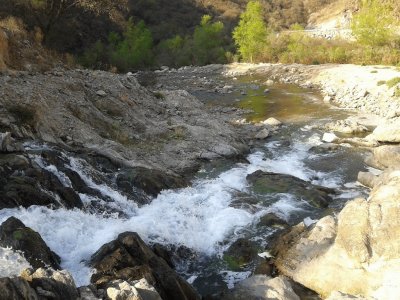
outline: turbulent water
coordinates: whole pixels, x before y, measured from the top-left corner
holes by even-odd
[[[292,224],[306,218],[309,222],[325,212],[310,206],[307,202],[290,194],[255,195],[245,176],[259,170],[289,174],[318,185],[334,188],[340,191],[331,207],[340,208],[346,200],[364,193],[363,189],[355,183],[357,173],[362,167],[363,152],[344,147],[334,152],[315,152],[310,149],[321,144],[322,132],[313,126],[329,119],[338,118],[347,113],[326,107],[321,108],[318,97],[302,89],[278,86],[268,95],[263,94],[263,87],[249,90],[248,95],[240,99],[236,104],[242,107],[252,107],[256,111],[249,118],[259,119],[275,115],[287,124],[273,137],[255,149],[248,157],[249,164],[241,163],[230,165],[205,165],[189,188],[164,191],[149,204],[139,207],[110,184],[99,182],[92,177],[97,171],[80,158],[65,153],[66,166],[78,173],[87,185],[99,191],[111,201],[107,201],[84,194],[79,194],[86,206],[96,203],[101,205],[102,210],[71,210],[61,209],[53,210],[42,207],[33,207],[26,209],[8,209],[0,211],[0,223],[14,215],[28,226],[39,232],[50,248],[62,258],[62,266],[72,273],[78,285],[88,285],[92,271],[86,264],[91,255],[104,244],[112,240],[120,233],[127,231],[136,231],[147,242],[154,243],[182,245],[194,251],[196,259],[179,266],[178,270],[202,292],[208,292],[210,279],[218,283],[216,289],[224,285],[232,286],[234,282],[250,275],[251,267],[232,271],[222,259],[222,254],[237,237],[246,237],[258,243],[261,249],[268,248],[267,239],[276,229],[256,226],[262,215],[272,212]],[[0,249],[0,263],[5,266],[5,256],[17,262],[7,273],[17,273],[28,264],[17,254],[7,254],[5,249]],[[56,174],[65,186],[71,186],[68,177],[32,152],[31,157],[42,167]],[[244,205],[233,205],[244,194],[254,197],[251,207]],[[245,81],[240,83],[245,90],[247,86]],[[124,211],[123,217],[115,211]]]

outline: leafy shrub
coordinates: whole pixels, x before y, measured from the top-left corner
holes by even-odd
[[[380,86],[386,84],[386,81],[382,80],[381,80],[377,82],[377,85]]]
[[[199,65],[203,65],[213,63],[223,63],[226,61],[225,56],[225,52],[223,46],[223,32],[224,26],[222,22],[211,22],[211,15],[204,15],[199,26],[196,26],[193,36],[193,51],[195,64]]]
[[[389,88],[391,88],[395,86],[400,83],[400,77],[396,77],[394,78],[393,78],[387,81],[386,84]]]
[[[138,68],[151,65],[153,61],[153,54],[152,50],[153,46],[153,41],[151,32],[145,25],[144,21],[140,21],[137,25],[133,25],[132,19],[130,19],[126,30],[123,34],[123,39],[118,39],[117,35],[114,34],[110,36],[109,41],[111,46],[110,57],[111,64],[117,67],[121,71],[126,71],[133,68]]]
[[[99,41],[98,41],[83,53],[79,60],[81,64],[87,67],[94,68],[104,69],[111,66],[115,66],[119,71],[123,72],[152,65],[153,61],[153,41],[151,32],[142,21],[135,25],[130,18],[122,37],[118,34],[113,32],[109,34],[108,41],[106,45]]]
[[[353,33],[359,42],[366,45],[375,46],[381,46],[390,44],[394,39],[395,34],[393,25],[396,25],[396,19],[393,13],[393,10],[391,6],[379,0],[362,0],[361,10],[354,16],[351,26]]]

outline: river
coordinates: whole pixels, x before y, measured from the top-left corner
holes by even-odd
[[[247,158],[248,162],[235,163],[224,160],[205,164],[188,188],[164,191],[149,204],[139,207],[116,188],[113,177],[102,174],[83,159],[71,153],[63,152],[66,167],[77,172],[88,186],[100,192],[107,200],[85,194],[79,194],[88,209],[84,210],[51,209],[43,207],[33,207],[26,209],[7,209],[0,211],[0,223],[12,216],[18,217],[27,226],[39,232],[50,248],[61,256],[63,267],[72,273],[78,285],[88,285],[92,271],[85,263],[95,251],[121,233],[127,231],[136,231],[148,243],[157,243],[175,248],[178,272],[190,282],[204,295],[232,287],[235,282],[250,275],[258,261],[241,266],[232,266],[223,254],[235,240],[242,238],[251,241],[260,253],[268,249],[269,238],[281,228],[277,227],[260,226],[259,222],[267,213],[272,213],[291,225],[304,220],[309,223],[325,214],[337,212],[348,199],[365,195],[366,190],[356,182],[358,172],[364,170],[364,151],[350,147],[341,147],[332,151],[319,148],[323,131],[319,130],[320,125],[332,120],[345,119],[351,112],[331,107],[323,103],[317,92],[288,85],[275,84],[265,93],[266,86],[253,84],[261,78],[243,77],[231,82],[243,91],[225,95],[200,92],[195,94],[210,106],[223,103],[254,111],[245,117],[251,121],[260,121],[273,116],[285,124],[274,134],[263,142],[256,143]],[[316,185],[332,188],[338,191],[328,208],[318,208],[311,205],[303,197],[289,193],[264,192],[255,188],[246,180],[246,176],[258,170],[291,175]],[[55,166],[42,158],[38,153],[53,147],[40,144],[26,144],[31,157],[41,166],[56,174],[65,186],[72,186],[67,176]]]

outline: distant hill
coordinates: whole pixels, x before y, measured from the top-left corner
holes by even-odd
[[[244,9],[249,0],[105,0],[79,0],[77,5],[71,7],[54,18],[54,22],[49,29],[43,20],[47,15],[41,13],[38,17],[28,5],[29,1],[15,0],[17,1],[0,0],[0,19],[12,15],[22,19],[31,30],[37,25],[46,31],[45,45],[60,51],[76,53],[99,39],[105,40],[110,31],[121,31],[126,20],[131,16],[135,20],[144,20],[152,31],[156,42],[177,34],[184,35],[192,32],[193,28],[199,23],[202,15],[209,14],[225,23],[228,34],[236,24],[241,13]],[[265,18],[273,29],[287,28],[295,22],[306,26],[309,15],[334,1],[330,0],[262,0],[265,11]],[[56,0],[46,0],[50,3]]]

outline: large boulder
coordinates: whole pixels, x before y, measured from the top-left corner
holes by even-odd
[[[400,293],[400,282],[395,277],[400,271],[400,172],[394,172],[374,187],[368,200],[358,199],[349,202],[340,213],[337,218],[327,216],[309,228],[302,223],[294,227],[287,233],[280,238],[274,248],[276,256],[276,266],[283,274],[326,297],[335,291],[339,290],[344,293],[380,299],[396,299]]]
[[[119,235],[117,239],[109,243],[102,246],[93,256],[90,263],[92,267],[96,269],[97,273],[92,276],[91,280],[97,287],[102,288],[106,287],[108,283],[114,280],[121,280],[129,282],[145,278],[149,284],[155,287],[157,291],[164,300],[175,300],[200,299],[196,291],[171,268],[164,259],[156,255],[143,241],[137,233],[130,232],[126,232]]]
[[[397,119],[378,125],[375,129],[372,134],[371,134],[374,139],[380,142],[400,143],[400,120],[398,117]]]
[[[399,168],[400,166],[400,146],[390,145],[383,145],[385,146],[381,146],[374,149],[373,154],[374,160],[380,165],[386,168]]]
[[[0,247],[9,247],[22,252],[24,256],[31,265],[32,267],[37,268],[45,267],[49,266],[55,269],[60,269],[60,259],[57,254],[51,251],[39,234],[30,228],[25,226],[21,221],[14,217],[10,217],[0,225]]]
[[[236,285],[234,289],[222,297],[223,300],[256,300],[265,299],[288,300],[300,300],[293,290],[291,285],[288,279],[282,276],[277,277],[273,278],[263,275],[256,275],[242,281]]]
[[[306,201],[317,208],[326,207],[328,206],[332,199],[330,195],[337,193],[332,189],[311,184],[311,183],[290,175],[265,172],[259,170],[247,176],[246,179],[252,184],[253,190],[257,193],[265,194],[266,193],[290,193],[295,195],[298,199],[302,199]]]

